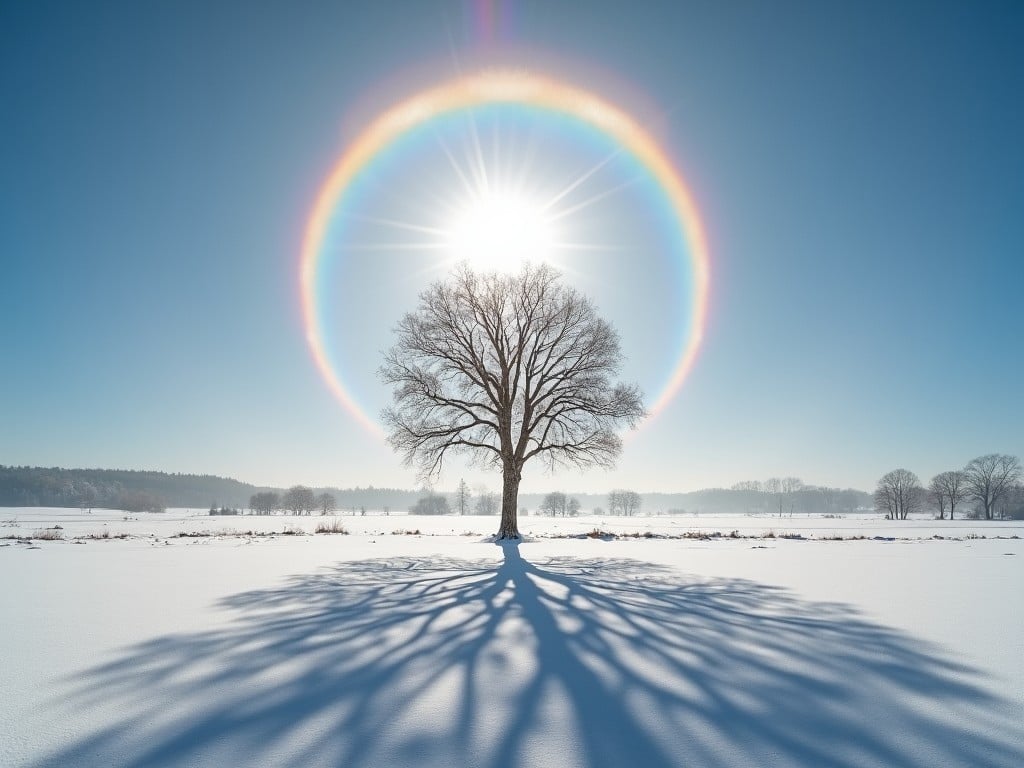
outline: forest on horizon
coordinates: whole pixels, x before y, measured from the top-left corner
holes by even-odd
[[[65,507],[122,509],[126,511],[161,511],[167,508],[229,508],[248,509],[253,496],[260,493],[285,493],[288,489],[257,485],[219,476],[136,470],[98,469],[73,469],[0,465],[0,507]],[[734,513],[799,514],[846,514],[872,507],[872,496],[864,491],[805,485],[796,481],[777,491],[765,490],[760,484],[748,482],[738,483],[730,489],[716,488],[674,493],[640,493],[640,511],[649,514],[711,514]],[[337,511],[343,513],[361,510],[408,510],[429,492],[423,489],[370,488],[315,487],[310,489],[318,494],[327,493],[334,497]],[[608,508],[608,493],[566,493],[578,501],[581,513]],[[539,509],[546,494],[541,493],[520,493],[519,506],[528,509]],[[488,492],[484,489],[473,489],[475,493]]]

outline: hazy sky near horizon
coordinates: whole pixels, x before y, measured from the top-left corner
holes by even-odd
[[[578,84],[623,107],[652,132],[675,161],[693,193],[708,236],[712,279],[703,348],[675,400],[628,440],[616,471],[527,473],[522,490],[687,490],[788,474],[818,484],[871,488],[882,473],[902,465],[927,478],[988,452],[1024,453],[1024,20],[1021,3],[478,2],[135,3],[14,2],[0,6],[0,259],[0,464],[152,469],[217,474],[270,485],[413,486],[414,473],[336,401],[312,361],[301,316],[298,265],[305,224],[324,178],[361,127],[394,100],[463,72],[510,65]],[[593,191],[623,189],[574,220],[575,236],[610,247],[577,254],[566,273],[620,330],[627,362],[622,375],[655,395],[673,366],[670,328],[679,309],[661,277],[656,236],[631,251],[622,244],[643,237],[646,194],[612,163]],[[394,324],[436,272],[417,262],[398,269],[370,251],[349,264],[334,337],[353,395],[372,416],[389,400],[375,373]],[[383,175],[374,214],[389,217],[388,200],[436,178],[446,199],[451,181],[427,172],[439,158],[417,145]],[[541,153],[557,154],[566,174],[584,169],[603,152],[541,122],[528,128]],[[500,478],[454,465],[438,485],[452,487],[461,476],[498,489]],[[543,188],[557,163],[520,164],[511,148],[505,161],[538,174],[529,183]]]

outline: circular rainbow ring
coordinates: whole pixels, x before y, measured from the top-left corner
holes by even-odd
[[[356,177],[386,148],[409,131],[457,110],[492,104],[521,104],[577,118],[604,133],[625,148],[655,178],[677,218],[690,255],[693,290],[689,337],[685,341],[673,373],[648,413],[655,416],[677,393],[694,362],[702,339],[707,305],[709,280],[708,253],[705,234],[691,193],[666,153],[634,119],[618,108],[586,90],[540,75],[517,71],[499,70],[467,75],[417,93],[382,113],[347,147],[320,190],[305,231],[301,256],[301,303],[307,338],[313,358],[328,386],[345,408],[370,431],[382,435],[380,424],[368,417],[350,396],[328,360],[319,323],[316,290],[317,275],[331,217]]]

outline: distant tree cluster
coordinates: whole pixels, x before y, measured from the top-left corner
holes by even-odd
[[[920,511],[924,498],[924,491],[916,474],[905,469],[901,468],[889,472],[880,479],[874,495],[876,508],[886,513],[887,519],[900,520],[905,520],[910,513]]]
[[[111,505],[103,504],[86,505],[86,509],[96,506],[100,506],[133,512],[141,512],[162,513],[166,511],[166,506],[162,499],[144,491],[137,491],[125,490],[115,496]]]
[[[629,490],[616,489],[610,492],[608,498],[608,502],[609,514],[614,515],[632,516],[638,513],[640,509],[642,501],[639,493]]]
[[[556,491],[545,495],[538,509],[538,513],[554,516],[578,516],[581,506],[578,498],[567,496],[565,493]]]
[[[1017,456],[993,453],[973,459],[962,469],[943,472],[932,478],[926,491],[915,473],[901,468],[887,473],[879,480],[874,496],[876,508],[884,512],[889,519],[904,520],[911,513],[922,511],[929,504],[936,508],[938,519],[954,519],[957,507],[973,504],[968,516],[989,520],[1003,518],[1024,519],[1024,488],[1021,462]]]
[[[132,512],[164,512],[167,506],[164,497],[150,489],[153,480],[173,477],[156,473],[109,470],[68,470],[60,468],[10,467],[0,466],[0,506],[41,506],[114,509]]]
[[[253,485],[229,478],[207,475],[128,470],[19,467],[0,465],[0,506],[25,507],[40,506],[119,509],[127,511],[160,511],[170,507],[205,509],[215,499],[217,507],[256,509],[251,502],[259,493],[278,493],[278,503],[258,514],[268,514],[281,509],[281,498],[287,490]],[[316,489],[321,499],[314,506],[322,513],[324,492],[334,499],[334,507],[382,509],[407,506],[417,499],[417,491],[369,486],[344,489],[332,488]]]
[[[260,492],[251,496],[249,506],[253,514],[258,515],[271,515],[281,508],[281,498],[279,494],[275,492]]]
[[[954,519],[956,507],[969,499],[966,474],[963,470],[953,470],[940,473],[931,480],[928,489],[928,498],[938,507],[939,519],[945,519],[947,508],[950,520]]]
[[[750,480],[737,483],[726,491],[702,491],[697,495],[731,493],[732,499],[722,499],[718,506],[755,513],[768,513],[780,515],[797,513],[810,514],[845,514],[870,505],[872,498],[862,491],[805,484],[799,477],[771,477],[764,481]],[[704,511],[717,511],[702,505]]]
[[[202,508],[215,498],[231,506],[242,506],[251,486],[231,479],[205,475],[130,470],[45,468],[0,466],[0,506],[49,506],[118,509],[135,512],[165,510],[167,506]]]
[[[476,515],[490,516],[499,514],[501,507],[501,497],[495,492],[486,490],[482,490],[477,493],[475,508]]]
[[[296,485],[288,489],[282,497],[282,505],[284,509],[296,515],[306,514],[307,516],[317,505],[316,498],[312,489],[302,485]]]
[[[337,503],[335,498],[332,494],[325,492],[318,494],[306,486],[298,485],[290,488],[283,494],[270,491],[265,491],[254,494],[250,497],[249,507],[254,515],[270,515],[279,511],[283,511],[298,515],[308,515],[315,511],[323,516],[337,510]]]
[[[320,513],[321,515],[325,516],[337,509],[337,502],[335,498],[331,493],[323,492],[316,496],[315,501],[316,508]]]
[[[449,502],[445,496],[437,493],[429,492],[418,500],[409,510],[409,513],[413,515],[446,515],[451,513]]]

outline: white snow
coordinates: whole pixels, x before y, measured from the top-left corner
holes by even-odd
[[[496,529],[496,518],[342,516],[350,535],[217,535],[177,538],[179,532],[314,530],[321,517],[212,517],[176,509],[160,515],[0,508],[0,536],[22,536],[60,524],[64,541],[0,539],[0,693],[0,765],[7,766],[922,766],[1024,766],[1024,611],[1020,611],[1024,523],[958,521],[747,517],[520,518],[523,544],[498,546],[484,539]],[[621,534],[731,533],[759,538],[585,538],[594,528]],[[125,539],[77,539],[106,532]],[[828,541],[831,536],[866,536],[866,540]]]

